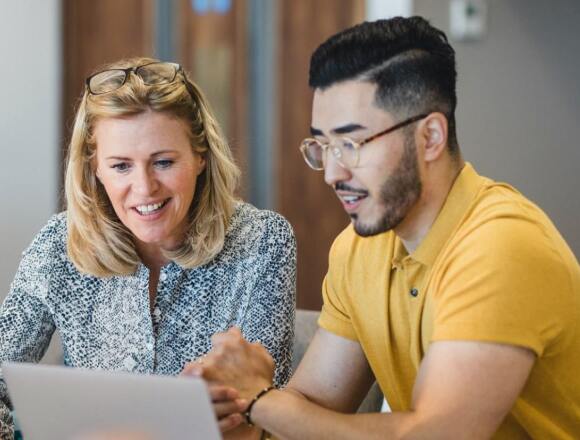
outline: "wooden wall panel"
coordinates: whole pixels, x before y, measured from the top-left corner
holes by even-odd
[[[239,193],[244,199],[247,194],[248,158],[248,148],[247,143],[248,133],[247,102],[248,98],[247,9],[247,0],[233,0],[229,11],[219,13],[210,9],[201,15],[193,9],[191,0],[179,0],[175,21],[179,30],[177,51],[180,62],[203,91],[226,134],[237,162],[242,170],[242,178]]]
[[[153,56],[153,0],[63,0],[63,119],[64,123],[63,136],[63,160],[66,155],[66,146],[68,142],[77,103],[84,89],[84,79],[94,70],[102,64],[133,56]]]
[[[322,281],[327,269],[328,252],[334,238],[348,224],[349,220],[333,192],[324,182],[322,173],[311,170],[304,162],[298,148],[301,140],[309,135],[312,93],[307,84],[310,55],[316,47],[332,34],[364,19],[364,0],[281,0],[280,7],[279,85],[279,147],[277,153],[276,175],[278,180],[277,197],[277,210],[292,223],[297,239],[298,247],[298,307],[310,309],[320,309],[322,303],[321,294]]]

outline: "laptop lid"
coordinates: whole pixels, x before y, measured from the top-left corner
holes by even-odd
[[[143,440],[172,440],[201,439],[216,440],[221,439],[205,383],[200,379],[86,370],[73,368],[20,363],[3,363],[2,370],[21,430],[25,440],[59,440],[103,438],[127,438]],[[104,435],[95,437],[95,433]]]

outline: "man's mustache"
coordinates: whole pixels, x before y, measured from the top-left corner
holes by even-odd
[[[334,186],[335,191],[346,191],[362,195],[369,195],[368,191],[354,188],[342,182],[337,182]]]

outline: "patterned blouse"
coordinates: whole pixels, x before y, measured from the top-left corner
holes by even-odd
[[[210,337],[235,325],[240,327],[246,339],[262,342],[276,361],[275,383],[279,385],[286,383],[291,373],[291,352],[294,324],[296,260],[295,240],[291,228],[285,219],[271,211],[259,210],[248,204],[239,203],[232,218],[222,250],[211,263],[192,269],[185,269],[172,262],[162,267],[154,307],[151,314],[148,287],[148,269],[141,265],[134,275],[101,278],[80,273],[69,259],[66,250],[67,225],[65,213],[55,215],[39,233],[24,254],[9,293],[0,310],[0,362],[10,360],[15,361],[38,362],[46,351],[53,332],[57,329],[62,342],[65,365],[84,368],[169,375],[178,375],[185,363],[207,353],[211,347]],[[12,439],[11,406],[0,370],[0,440]]]

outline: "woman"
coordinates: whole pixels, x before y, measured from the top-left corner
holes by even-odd
[[[70,366],[132,372],[177,375],[186,363],[204,355],[210,348],[210,336],[234,325],[240,327],[247,339],[261,342],[270,351],[277,364],[276,382],[282,385],[289,378],[294,309],[295,277],[295,241],[289,224],[279,215],[236,201],[234,194],[239,170],[201,91],[188,79],[179,65],[142,58],[117,62],[90,76],[77,113],[70,144],[65,186],[67,211],[53,217],[26,250],[10,291],[0,311],[0,360],[39,362],[55,329],[59,332],[64,350],[64,363]],[[0,380],[0,439],[12,438],[5,383]],[[220,390],[226,400],[236,396]]]

